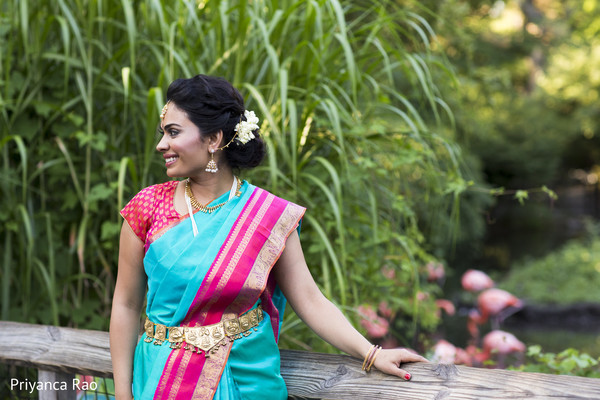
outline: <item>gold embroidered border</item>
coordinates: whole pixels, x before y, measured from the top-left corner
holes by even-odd
[[[180,387],[183,381],[184,374],[185,372],[185,368],[181,368],[181,365],[188,365],[192,356],[196,354],[192,352],[186,352],[182,350],[183,354],[178,368],[175,369],[175,363],[177,361],[178,357],[175,352],[171,353],[167,367],[167,371],[165,371],[170,373],[174,368],[175,370],[175,377],[172,385],[166,398],[168,400],[175,400]],[[163,394],[166,387],[161,388],[160,396],[154,398],[163,398]],[[165,384],[166,384],[167,380],[166,379]]]
[[[204,364],[201,376],[197,383],[192,396],[192,399],[204,400],[204,399],[208,400],[213,398],[215,392],[230,353],[233,342],[228,342],[225,347],[219,347],[216,354],[206,360],[205,364]]]

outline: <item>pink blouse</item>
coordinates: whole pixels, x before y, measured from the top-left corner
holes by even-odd
[[[131,201],[121,210],[121,214],[135,233],[143,241],[146,252],[154,236],[159,233],[165,228],[180,220],[182,217],[174,208],[173,200],[178,181],[169,181],[164,183],[146,187],[133,197]]]

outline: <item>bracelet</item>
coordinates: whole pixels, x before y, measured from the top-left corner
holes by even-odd
[[[372,366],[373,365],[377,355],[382,348],[381,346],[377,346],[377,348],[373,355],[371,360],[367,368],[366,367],[366,372],[369,372]]]
[[[381,350],[381,346],[377,345],[371,345],[371,346],[368,351],[363,362],[362,369],[364,371],[369,372],[371,367],[373,364],[375,360],[377,353]]]
[[[376,348],[376,345],[371,345],[366,355],[365,356],[362,366],[361,370],[365,371],[366,366],[374,348]]]

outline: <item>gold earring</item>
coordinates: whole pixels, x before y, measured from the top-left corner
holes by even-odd
[[[217,164],[214,159],[214,154],[215,150],[210,150],[211,158],[208,163],[205,170],[207,172],[216,173],[218,170],[218,168]]]

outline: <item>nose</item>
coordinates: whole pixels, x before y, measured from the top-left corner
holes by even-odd
[[[160,152],[165,152],[169,148],[168,144],[167,135],[165,134],[163,134],[160,139],[156,147],[156,150]]]

